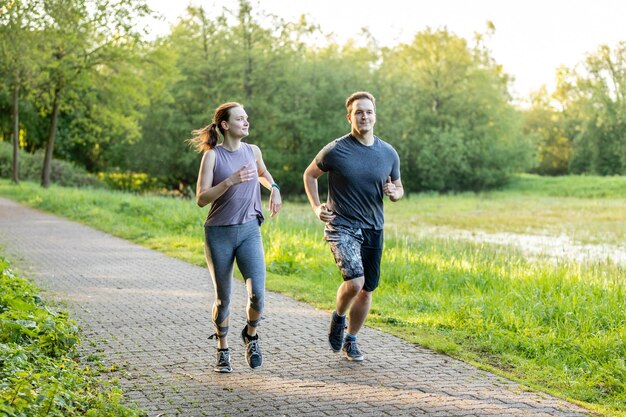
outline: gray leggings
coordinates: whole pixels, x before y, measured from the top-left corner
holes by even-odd
[[[248,309],[252,308],[259,313],[263,312],[266,274],[264,255],[258,219],[255,219],[240,225],[218,226],[205,226],[205,255],[215,291],[215,300],[212,311],[212,318],[219,338],[227,335],[229,322],[233,272],[235,260],[246,283],[248,300]],[[258,320],[247,322],[251,327],[257,327]]]

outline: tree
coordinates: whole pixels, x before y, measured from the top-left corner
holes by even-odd
[[[536,146],[537,164],[535,171],[542,175],[567,175],[572,153],[572,141],[565,131],[562,111],[556,108],[552,102],[554,98],[549,95],[544,87],[532,95],[530,108],[524,111],[524,122],[521,130],[527,136],[531,137]]]
[[[83,83],[89,76],[89,72],[123,61],[140,40],[140,35],[134,29],[134,19],[147,15],[150,11],[143,0],[114,1],[104,0],[81,1],[77,0],[50,0],[45,2],[44,31],[48,42],[45,46],[49,58],[45,67],[47,75],[47,113],[49,117],[49,124],[41,185],[46,188],[49,184],[51,163],[57,131],[59,116],[62,106],[67,100],[72,88]]]
[[[585,61],[585,65],[588,76],[578,78],[578,87],[585,92],[589,99],[585,107],[593,116],[591,120],[582,127],[580,135],[575,140],[575,164],[585,153],[591,161],[590,172],[600,175],[626,175],[626,42],[621,42],[613,50],[605,45],[600,47],[595,54],[589,55]]]
[[[621,42],[613,50],[606,45],[599,47],[596,52],[587,56],[584,62],[571,69],[561,68],[558,73],[556,90],[552,97],[561,107],[560,117],[563,131],[571,145],[571,155],[568,168],[569,173],[587,173],[599,175],[623,175],[626,171],[626,93],[626,42]]]
[[[20,137],[19,104],[21,92],[34,68],[37,60],[33,58],[33,46],[36,42],[37,35],[34,22],[38,21],[38,15],[41,5],[37,0],[28,2],[17,0],[5,4],[0,11],[0,61],[2,65],[1,71],[9,81],[11,93],[12,144],[13,148],[12,181],[19,184],[19,145]]]
[[[520,117],[510,103],[508,91],[508,77],[493,60],[482,43],[482,37],[478,37],[476,46],[470,48],[465,39],[455,36],[444,29],[436,30],[429,29],[416,35],[411,44],[402,44],[384,50],[379,70],[381,90],[380,98],[385,104],[379,111],[380,124],[385,123],[385,134],[396,141],[403,163],[403,171],[407,189],[412,191],[431,190],[443,191],[454,190],[479,190],[503,184],[512,172],[525,169],[531,160],[531,147],[520,134]]]
[[[145,114],[141,128],[141,138],[127,149],[119,167],[128,170],[146,172],[158,177],[170,187],[179,187],[195,182],[199,160],[184,141],[191,136],[191,131],[208,124],[211,110],[221,101],[242,100],[240,76],[233,68],[233,48],[223,46],[232,44],[230,28],[223,10],[213,10],[210,14],[201,7],[189,6],[186,14],[167,37],[154,41],[150,46],[141,69],[142,76],[148,84],[147,95],[148,102],[144,110]]]

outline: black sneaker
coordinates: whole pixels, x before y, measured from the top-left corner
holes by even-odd
[[[232,370],[230,363],[230,354],[229,350],[219,351],[218,349],[217,355],[217,359],[216,364],[213,371],[220,373],[230,373]]]
[[[247,324],[243,329],[241,335],[243,340],[246,347],[245,357],[247,362],[252,369],[258,368],[262,366],[262,354],[258,342],[258,335],[252,340],[247,334]]]
[[[342,348],[342,344],[344,336],[344,329],[346,328],[345,319],[343,323],[338,323],[335,319],[336,312],[333,312],[330,323],[328,337],[329,342],[331,349],[335,352],[339,352]]]
[[[346,340],[343,345],[342,349],[341,349],[344,354],[349,361],[354,361],[359,362],[364,360],[364,357],[359,348],[356,341],[348,341]]]

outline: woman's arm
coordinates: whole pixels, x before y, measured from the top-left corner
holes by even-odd
[[[196,201],[199,206],[203,207],[211,203],[227,191],[232,186],[244,182],[252,180],[254,171],[251,167],[247,164],[242,167],[225,180],[213,186],[213,173],[215,165],[216,157],[215,151],[209,150],[204,153],[200,166],[196,191]]]
[[[271,174],[267,169],[263,160],[261,151],[259,147],[255,145],[251,145],[252,147],[257,165],[257,171],[260,183],[270,191],[270,201],[269,203],[270,217],[272,217],[279,212],[282,206],[282,199],[280,189],[274,180]]]

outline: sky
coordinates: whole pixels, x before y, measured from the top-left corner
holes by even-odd
[[[411,42],[415,34],[428,28],[442,28],[471,41],[475,32],[487,32],[487,20],[494,23],[496,31],[486,44],[494,59],[515,79],[511,92],[517,99],[523,99],[543,85],[550,91],[554,90],[556,69],[562,65],[571,68],[583,62],[587,54],[595,53],[600,45],[606,44],[614,49],[620,41],[626,42],[626,1],[618,0],[485,0],[251,0],[253,7],[281,17],[288,21],[295,21],[303,14],[313,23],[318,23],[325,34],[334,33],[340,43],[358,34],[365,26],[381,45],[392,45],[402,42]],[[165,16],[165,21],[151,24],[155,33],[164,34],[169,32],[169,24],[175,23],[180,15],[184,14],[187,5],[203,6],[207,12],[214,10],[217,15],[223,6],[236,11],[238,0],[146,0],[150,7]]]

